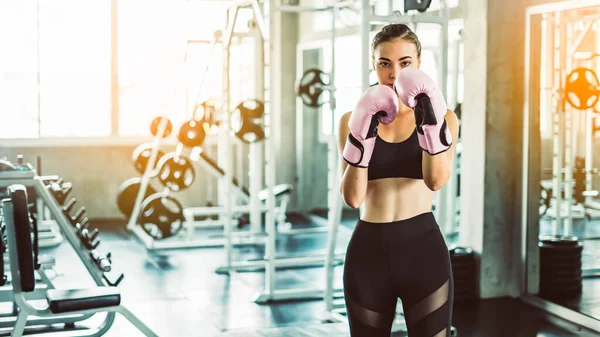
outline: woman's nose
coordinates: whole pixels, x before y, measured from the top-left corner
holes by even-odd
[[[397,66],[394,66],[393,65],[392,70],[390,74],[390,78],[393,79],[395,79],[397,75],[400,70],[399,68],[401,67]]]

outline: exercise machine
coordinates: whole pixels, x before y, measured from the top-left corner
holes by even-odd
[[[77,289],[46,289],[45,294],[47,305],[44,309],[32,304],[28,295],[35,291],[36,286],[35,275],[36,267],[32,252],[35,244],[31,239],[32,233],[30,222],[30,214],[28,209],[27,186],[20,184],[16,184],[8,186],[9,199],[4,199],[2,204],[7,236],[8,248],[14,301],[18,308],[18,315],[10,336],[23,336],[30,316],[45,318],[49,321],[58,319],[66,315],[91,315],[101,312],[107,312],[105,320],[97,327],[77,331],[82,336],[103,336],[113,324],[116,312],[120,313],[139,329],[145,336],[157,336],[153,331],[121,304],[121,297],[119,291],[114,287],[110,287],[105,284],[103,278],[99,277],[98,268],[89,255],[83,254],[82,249],[76,249],[82,261],[87,266],[98,287]],[[37,183],[32,186],[46,201],[52,203],[53,199],[41,181],[37,178]],[[67,238],[76,248],[79,243],[77,237],[68,226],[65,233]],[[60,218],[67,220],[55,203],[49,205],[60,224]]]

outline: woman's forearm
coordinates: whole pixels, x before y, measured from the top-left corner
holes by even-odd
[[[451,170],[450,166],[451,162],[448,158],[448,153],[446,152],[431,156],[424,150],[422,162],[423,178],[426,185],[431,191],[436,191],[442,188],[448,180],[451,174]]]
[[[367,189],[368,179],[368,168],[360,168],[352,166],[347,166],[342,176],[340,183],[340,191],[346,204],[353,208],[358,208],[362,203],[364,201]]]

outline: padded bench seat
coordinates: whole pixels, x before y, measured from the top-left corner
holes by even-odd
[[[120,305],[121,299],[120,293],[118,289],[111,287],[96,287],[98,288],[75,289],[51,289],[47,291],[46,298],[49,304],[50,311],[54,313],[63,313],[75,311],[114,306]]]
[[[291,192],[293,188],[293,186],[289,184],[282,184],[274,186],[273,191],[275,197],[278,197],[287,193]],[[264,189],[258,192],[258,199],[264,202],[268,197],[268,189]]]

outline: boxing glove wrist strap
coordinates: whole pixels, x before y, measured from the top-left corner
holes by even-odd
[[[360,140],[356,138],[350,133],[346,142],[343,153],[343,157],[346,162],[351,166],[363,168],[367,168],[371,158],[375,144],[375,137],[364,140]]]
[[[431,155],[435,155],[444,152],[448,150],[452,144],[452,137],[450,133],[445,120],[441,125],[423,125],[417,134],[419,143],[422,149]]]

